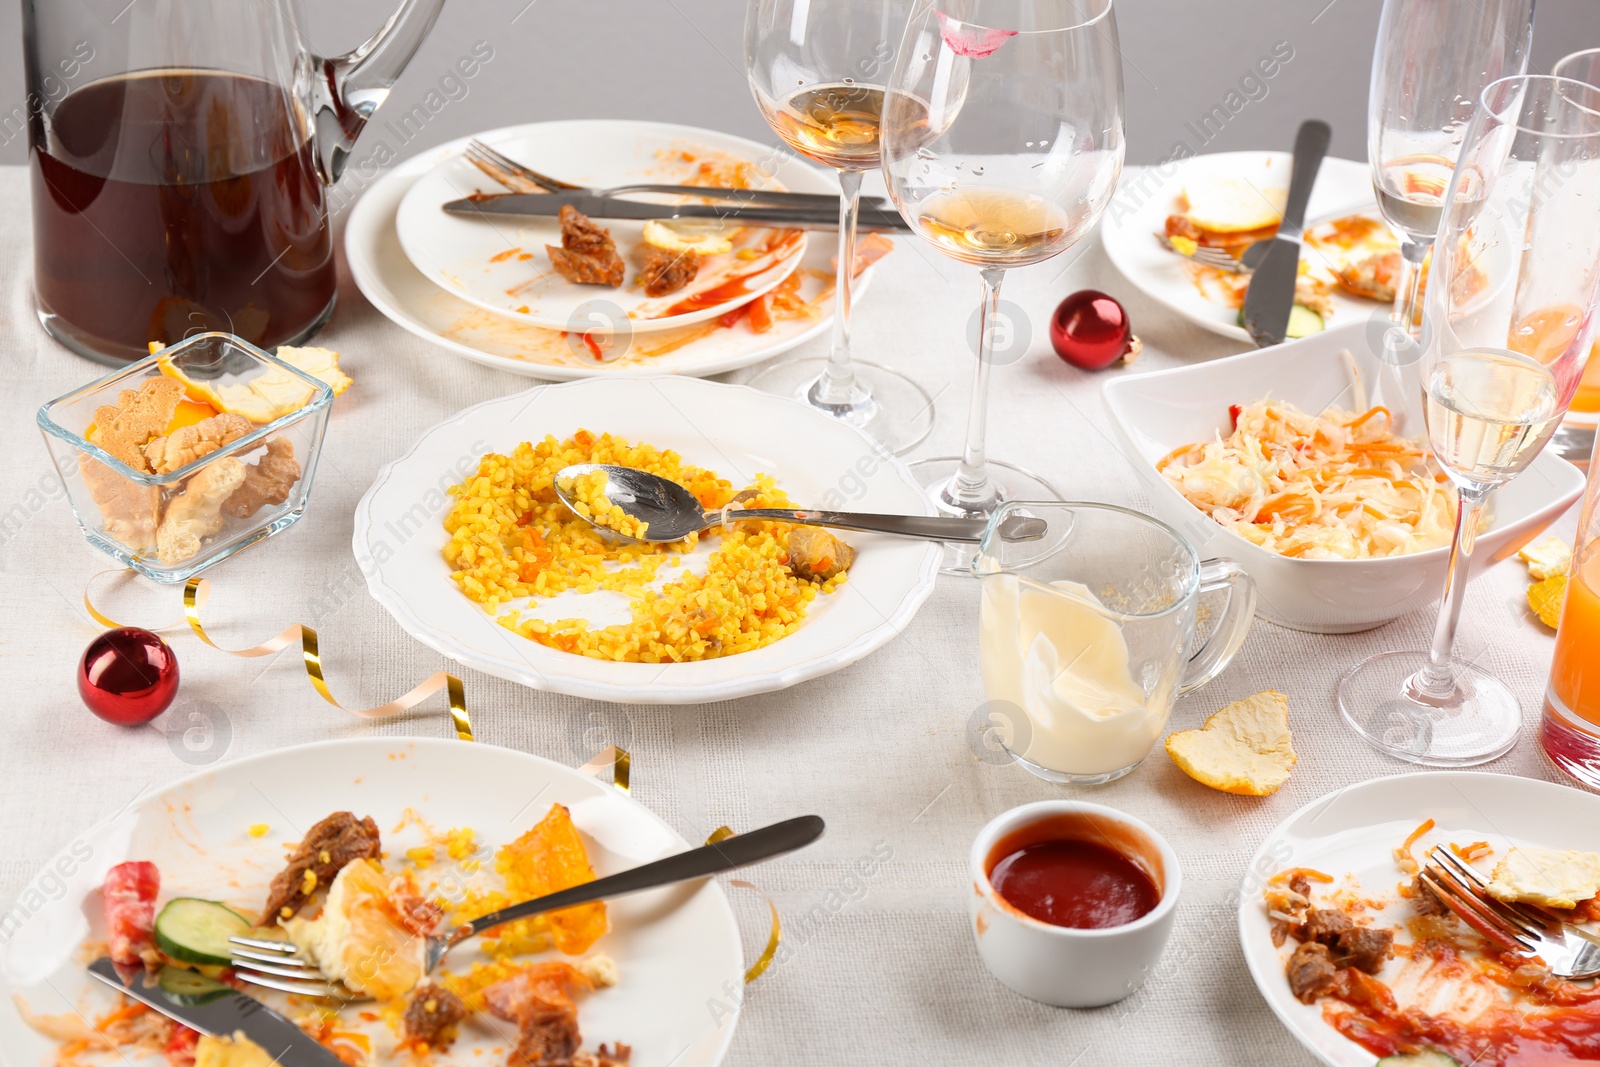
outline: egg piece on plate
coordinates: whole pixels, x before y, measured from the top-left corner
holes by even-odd
[[[352,990],[385,1001],[404,995],[417,985],[425,973],[426,940],[401,923],[402,908],[393,897],[393,879],[373,860],[357,860],[344,867],[331,883],[322,911],[313,919],[290,918],[281,924],[295,945],[314,960],[326,976],[342,982]]]
[[[232,1037],[224,1036],[203,1035],[199,1037],[194,1050],[194,1067],[275,1067],[276,1061],[264,1048],[252,1041],[242,1032],[236,1032]]]
[[[1579,901],[1590,899],[1600,893],[1600,854],[1570,850],[1512,847],[1496,866],[1485,891],[1501,901],[1522,902],[1564,909],[1574,908]]]

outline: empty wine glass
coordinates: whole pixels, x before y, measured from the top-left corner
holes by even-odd
[[[1019,467],[987,459],[986,448],[987,395],[993,359],[1000,288],[1006,269],[1043,262],[1072,246],[1095,224],[1114,192],[1124,156],[1122,75],[1112,0],[921,0],[912,14],[889,81],[883,124],[883,164],[891,196],[917,233],[945,255],[977,267],[983,282],[973,394],[962,455],[912,465],[942,513],[987,518],[1006,499],[1060,499],[1048,482]],[[945,570],[969,573],[971,547],[946,546]]]
[[[749,0],[745,28],[745,63],[751,90],[767,124],[794,150],[837,171],[842,194],[834,288],[834,316],[828,357],[778,362],[751,380],[753,385],[770,392],[795,396],[817,409],[859,427],[897,455],[920,443],[932,427],[933,401],[922,387],[900,372],[852,358],[850,328],[856,223],[863,172],[879,165],[879,128],[884,86],[909,9],[909,0]]]
[[[1418,321],[1418,296],[1423,262],[1438,229],[1445,193],[1469,122],[1484,86],[1502,77],[1526,73],[1531,39],[1534,0],[1386,0],[1381,15],[1369,89],[1368,152],[1375,192],[1381,213],[1402,239],[1393,320],[1412,333]]]
[[[1477,532],[1489,492],[1520,474],[1544,447],[1578,388],[1596,330],[1600,285],[1600,87],[1546,76],[1516,76],[1494,82],[1484,90],[1448,185],[1425,293],[1420,362],[1424,413],[1431,450],[1458,491],[1459,506],[1444,595],[1430,651],[1383,652],[1344,675],[1337,693],[1344,718],[1374,746],[1407,761],[1433,765],[1468,765],[1494,758],[1514,745],[1521,723],[1520,707],[1508,687],[1481,667],[1452,657]]]

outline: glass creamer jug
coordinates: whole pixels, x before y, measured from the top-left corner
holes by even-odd
[[[982,580],[979,644],[988,718],[1011,757],[1031,772],[1050,781],[1092,784],[1119,778],[1139,764],[1162,736],[1175,698],[1206,684],[1225,668],[1242,645],[1254,617],[1255,585],[1242,567],[1227,559],[1200,560],[1190,545],[1166,524],[1128,509],[1092,502],[1018,502],[1008,503],[993,516],[972,570]],[[1045,537],[1027,542],[1005,540],[996,534],[1003,522],[1019,513],[1046,521]],[[1202,595],[1225,592],[1225,603],[1199,635]]]
[[[304,341],[327,321],[335,300],[335,270],[324,187],[337,180],[357,136],[430,29],[445,0],[408,0],[373,37],[345,56],[321,57],[307,47],[294,0],[23,0],[37,312],[46,330],[69,348],[96,361],[115,364],[143,358],[151,341],[171,344],[197,332],[226,331],[264,348]]]

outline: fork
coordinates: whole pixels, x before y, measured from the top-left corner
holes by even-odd
[[[779,822],[745,834],[740,834],[612,875],[501,909],[461,924],[443,933],[425,938],[423,975],[431,973],[453,947],[470,937],[511,921],[568,907],[704,877],[746,866],[807,846],[820,837],[826,825],[819,816],[808,815]],[[372,999],[328,978],[289,941],[234,936],[232,965],[240,981],[293,994],[353,1003]]]
[[[1600,977],[1600,939],[1569,923],[1526,905],[1505,903],[1487,894],[1481,874],[1438,845],[1429,850],[1430,862],[1419,873],[1420,880],[1458,917],[1484,937],[1514,954],[1539,957],[1554,976],[1570,979]]]
[[[583,186],[563,181],[537,171],[507,156],[480,140],[471,139],[466,150],[467,158],[496,181],[518,192],[580,192],[596,196],[613,197],[628,193],[666,193],[780,206],[837,208],[838,197],[832,195],[757,189],[742,189],[714,186],[693,186],[647,183],[634,183],[604,188]]]
[[[1177,248],[1166,234],[1156,233],[1156,237],[1167,250],[1205,266],[1231,273],[1250,273],[1250,269],[1240,259],[1221,249],[1197,245],[1192,253]]]

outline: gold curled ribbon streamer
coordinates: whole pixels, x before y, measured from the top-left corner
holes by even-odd
[[[746,984],[752,983],[766,971],[774,960],[781,941],[781,922],[779,912],[771,898],[757,886],[745,880],[731,878],[730,885],[753,891],[760,895],[769,908],[771,923],[768,941],[762,953],[746,972],[744,978]],[[712,845],[735,836],[735,831],[723,824],[707,837],[705,844]]]
[[[612,772],[612,785],[624,794],[630,794],[631,754],[625,749],[616,745],[610,745],[603,749],[577,769],[592,777],[598,777],[608,765]]]
[[[324,678],[316,630],[302,624],[293,624],[268,641],[246,649],[227,649],[216,644],[205,631],[200,621],[199,610],[209,597],[209,583],[205,578],[195,577],[189,579],[184,588],[185,615],[190,629],[203,643],[216,650],[235,657],[251,658],[276,654],[298,639],[301,645],[304,668],[314,688],[325,701],[334,707],[360,717],[372,719],[387,717],[410,709],[441,689],[447,690],[450,713],[458,738],[465,741],[475,740],[460,678],[440,669],[404,695],[380,706],[363,709],[346,708],[334,698]]]
[[[109,629],[122,628],[129,625],[113,619],[101,612],[91,599],[91,593],[95,583],[107,575],[117,575],[127,578],[138,573],[129,568],[103,570],[91,577],[86,585],[83,596],[83,604],[87,612],[96,623]],[[185,620],[180,617],[169,622],[156,626],[142,627],[152,632],[159,633],[181,626]]]

